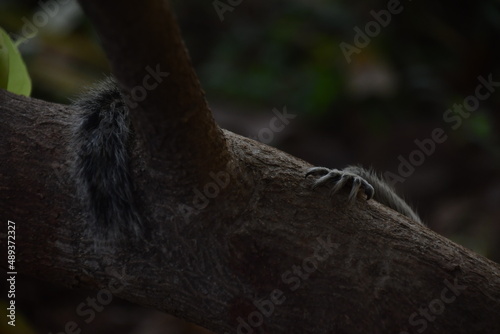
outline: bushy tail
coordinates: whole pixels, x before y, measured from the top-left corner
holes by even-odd
[[[79,194],[84,200],[89,211],[90,227],[96,238],[111,242],[140,235],[142,230],[142,222],[134,201],[132,180],[129,173],[130,125],[128,114],[128,109],[119,89],[113,79],[109,78],[90,89],[74,102],[74,107],[78,111],[76,124],[73,130],[73,146],[75,150],[75,158],[74,171]]]

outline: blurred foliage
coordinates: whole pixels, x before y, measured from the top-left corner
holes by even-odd
[[[189,48],[192,52],[203,83],[209,94],[225,99],[229,98],[251,103],[255,101],[270,105],[287,103],[300,113],[305,113],[319,119],[336,118],[347,110],[352,110],[383,128],[393,121],[392,117],[424,119],[431,117],[440,118],[444,111],[454,103],[473,93],[478,82],[476,76],[492,73],[500,78],[497,38],[500,36],[500,5],[499,1],[471,2],[458,5],[450,0],[437,3],[432,1],[402,2],[403,12],[393,15],[387,27],[382,27],[380,34],[372,38],[369,45],[352,57],[352,62],[348,64],[339,46],[342,41],[354,45],[355,26],[364,30],[366,23],[375,20],[370,12],[387,9],[387,1],[319,1],[308,1],[243,2],[231,12],[226,12],[222,23],[206,1],[178,2],[179,14]],[[498,126],[498,117],[491,112],[500,105],[500,93],[483,103],[476,113]],[[495,132],[476,126],[468,130],[476,130],[479,137],[493,136]]]

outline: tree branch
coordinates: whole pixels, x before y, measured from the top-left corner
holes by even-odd
[[[134,128],[140,137],[138,141],[145,145],[149,164],[160,170],[169,170],[183,180],[187,171],[193,178],[200,173],[199,180],[205,182],[209,171],[223,169],[228,160],[227,150],[222,133],[214,121],[191,63],[173,14],[170,9],[167,1],[153,0],[143,2],[110,0],[111,1],[81,0],[81,4],[99,35],[111,65],[113,74],[121,84],[132,112]]]
[[[307,163],[259,143],[224,131],[233,168],[220,170],[231,175],[228,184],[221,181],[217,197],[208,198],[207,206],[196,208],[196,195],[192,187],[184,194],[169,192],[163,185],[170,183],[170,174],[136,163],[134,171],[153,233],[146,244],[118,245],[97,253],[93,250],[93,240],[85,235],[86,222],[69,173],[71,150],[68,131],[73,111],[68,107],[27,98],[0,91],[0,210],[4,220],[15,220],[17,229],[18,271],[69,287],[110,289],[115,295],[142,305],[154,307],[221,333],[257,332],[274,333],[404,333],[496,333],[500,331],[500,269],[498,265],[444,238],[373,201],[357,203],[349,208],[342,193],[330,199],[327,189],[310,190],[310,181],[303,178]],[[182,204],[192,206],[194,210],[187,215],[177,208]],[[2,229],[0,241],[3,248],[6,243],[6,232]]]

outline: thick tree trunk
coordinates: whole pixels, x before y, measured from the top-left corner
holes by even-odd
[[[101,36],[111,33],[106,21],[108,11],[118,8],[109,24],[118,26],[122,38],[102,37],[117,76],[127,94],[142,81],[138,71],[149,65],[169,72],[170,86],[178,86],[174,92],[160,85],[131,111],[138,137],[131,156],[132,175],[148,232],[146,240],[96,249],[87,228],[86,211],[77,195],[71,171],[73,149],[70,145],[70,129],[74,121],[73,110],[68,107],[27,98],[0,91],[0,211],[5,225],[8,219],[16,222],[18,271],[70,287],[107,289],[118,296],[145,306],[151,306],[221,333],[421,333],[500,333],[500,266],[444,238],[373,201],[360,201],[349,207],[342,192],[331,199],[327,189],[310,190],[311,180],[304,179],[307,163],[270,147],[219,129],[212,120],[184,52],[168,49],[178,47],[181,39],[149,41],[164,46],[146,45],[167,54],[139,47],[138,55],[133,53],[147,30],[160,25],[160,15],[172,16],[161,0],[139,4],[129,1],[86,1],[84,6],[96,25]],[[163,36],[175,36],[177,32],[174,21],[168,20]],[[136,19],[154,23],[130,24],[135,9]],[[0,235],[2,247],[7,243],[5,228]]]

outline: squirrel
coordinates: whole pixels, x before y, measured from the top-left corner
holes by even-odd
[[[143,223],[134,196],[134,187],[129,171],[129,153],[132,143],[132,132],[130,128],[129,109],[117,84],[112,78],[107,78],[84,93],[73,102],[73,107],[77,111],[75,125],[72,132],[72,144],[75,156],[73,168],[79,194],[87,206],[92,234],[97,240],[112,241],[130,239],[130,235],[140,236],[143,232]],[[350,166],[342,170],[319,167],[310,168],[305,173],[306,178],[311,175],[320,177],[313,183],[313,188],[327,184],[333,185],[332,194],[336,194],[342,188],[350,186],[349,202],[354,201],[360,191],[364,191],[368,201],[372,198],[421,224],[421,220],[405,201],[398,196],[392,188],[372,171],[358,166]]]

